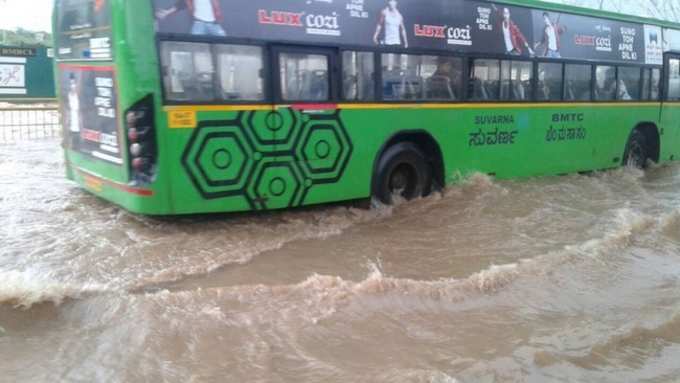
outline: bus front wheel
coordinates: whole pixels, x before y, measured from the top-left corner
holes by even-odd
[[[640,169],[645,169],[647,166],[650,158],[649,149],[646,136],[639,130],[637,129],[632,132],[627,144],[624,156],[624,160],[623,162],[624,166],[628,166]]]
[[[422,151],[415,145],[411,143],[398,143],[388,148],[380,158],[376,171],[373,196],[383,203],[388,205],[394,203],[394,197],[410,200],[425,196],[430,192],[433,180],[432,169]]]

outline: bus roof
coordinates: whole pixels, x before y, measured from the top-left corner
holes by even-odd
[[[655,25],[680,30],[680,23],[632,15],[576,6],[555,3],[538,0],[495,0],[492,2],[526,7],[531,8],[536,8],[559,12],[567,13],[598,18],[603,18],[644,24]]]

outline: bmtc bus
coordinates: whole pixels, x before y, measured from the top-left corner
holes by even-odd
[[[389,204],[395,196],[413,200],[477,171],[500,179],[554,175],[610,169],[627,164],[642,167],[649,162],[663,163],[680,158],[680,24],[526,0],[240,0],[56,0],[54,16],[56,53],[68,177],[92,193],[134,212],[152,215],[250,211],[287,208],[372,197]]]

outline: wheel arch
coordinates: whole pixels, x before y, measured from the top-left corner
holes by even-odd
[[[650,159],[654,161],[655,163],[659,163],[661,156],[661,146],[660,133],[657,124],[653,122],[648,121],[644,121],[637,124],[631,131],[628,140],[632,136],[635,131],[639,131],[644,135],[647,142],[649,146],[650,154],[649,152]]]
[[[443,153],[437,140],[428,132],[422,129],[416,129],[412,130],[403,130],[393,134],[383,144],[378,151],[374,159],[372,170],[371,191],[371,195],[375,194],[379,162],[385,151],[394,145],[407,142],[415,145],[426,155],[428,164],[432,165],[434,186],[436,189],[444,186],[445,182],[445,169]]]

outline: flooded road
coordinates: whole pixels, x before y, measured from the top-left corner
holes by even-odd
[[[635,170],[518,181],[494,181],[479,175],[436,196],[391,208],[365,210],[341,206],[257,215],[191,217],[158,219],[131,215],[82,191],[63,178],[63,165],[56,140],[0,149],[0,382],[634,382],[680,382],[680,164],[656,168],[644,173]]]

